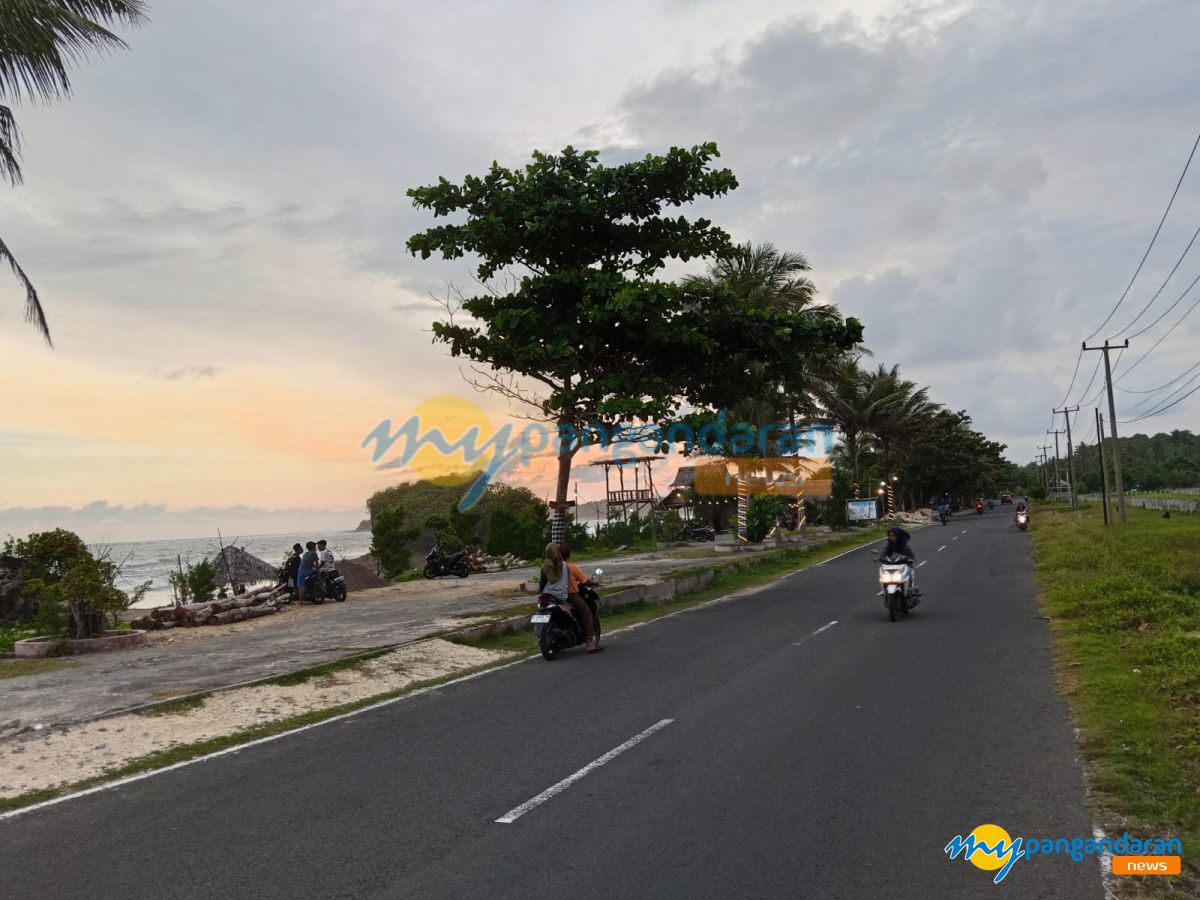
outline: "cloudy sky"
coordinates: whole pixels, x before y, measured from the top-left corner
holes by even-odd
[[[38,284],[55,336],[52,351],[21,320],[17,284],[0,276],[0,534],[59,524],[78,526],[89,539],[189,536],[224,520],[230,532],[355,523],[368,493],[398,477],[374,467],[359,443],[382,417],[401,421],[430,396],[470,393],[444,349],[431,343],[432,294],[470,278],[467,266],[412,260],[402,245],[429,220],[409,207],[404,189],[571,144],[599,148],[610,161],[714,139],[742,187],[704,210],[740,240],[767,240],[809,256],[822,295],[863,320],[878,361],[896,362],[948,407],[964,408],[1019,461],[1029,460],[1062,400],[1094,402],[1096,354],[1087,354],[1068,398],[1080,341],[1102,323],[1138,265],[1200,128],[1200,71],[1193,62],[1200,7],[1194,0],[985,0],[737,3],[718,0],[397,3],[393,1],[154,0],[151,24],[127,35],[130,51],[84,64],[71,102],[18,109],[26,146],[25,186],[4,192],[0,233]],[[1196,160],[1139,278],[1099,339],[1122,330],[1152,298],[1200,223],[1200,160]],[[1134,369],[1129,368],[1200,296],[1200,286],[1134,344],[1117,369],[1123,390],[1154,389],[1196,364],[1200,314],[1188,318]],[[1190,255],[1129,334],[1154,321],[1200,273],[1200,249]],[[1197,429],[1200,395],[1126,430]],[[1118,393],[1122,419],[1151,408],[1185,380],[1156,395]],[[476,397],[495,424],[507,414],[502,402]],[[522,476],[544,492],[539,469]]]

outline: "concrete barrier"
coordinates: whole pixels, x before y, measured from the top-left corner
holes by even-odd
[[[69,639],[54,637],[35,637],[17,641],[14,645],[14,656],[20,658],[43,658],[52,655],[72,655],[126,649],[146,644],[146,632],[138,630],[108,632],[101,638],[83,639]]]

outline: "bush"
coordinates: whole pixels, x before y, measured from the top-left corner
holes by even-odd
[[[373,515],[371,552],[382,575],[388,578],[392,578],[403,573],[409,568],[411,560],[410,544],[420,533],[420,529],[415,527],[407,527],[405,523],[405,511],[403,506],[395,506],[380,511]]]
[[[68,627],[67,617],[64,613],[59,602],[48,597],[44,597],[39,603],[34,623],[34,628],[39,636],[62,636],[66,634]]]
[[[776,495],[762,494],[750,497],[748,503],[746,529],[746,537],[750,542],[755,543],[762,541],[785,513],[787,509],[786,500]]]
[[[39,611],[48,602],[67,612],[67,634],[77,639],[103,636],[107,617],[114,617],[129,606],[129,597],[113,585],[120,569],[103,555],[100,559],[94,556],[79,536],[62,528],[53,531],[36,533],[23,540],[7,539],[3,553],[24,558],[22,591],[38,599]]]

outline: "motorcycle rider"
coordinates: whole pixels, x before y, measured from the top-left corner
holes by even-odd
[[[909,570],[907,575],[913,596],[920,594],[915,583],[915,555],[910,546],[910,535],[903,529],[898,526],[893,526],[888,529],[887,536],[887,544],[875,555],[875,561],[879,562],[882,557],[893,554],[904,557]]]
[[[558,603],[567,602],[571,605],[576,617],[582,625],[587,653],[600,653],[603,649],[594,642],[594,624],[590,608],[578,593],[578,583],[573,593],[570,589],[570,572],[558,544],[551,543],[546,546],[545,558],[541,567],[539,579],[539,594],[548,596]],[[586,582],[586,576],[576,567],[579,576]]]
[[[1026,503],[1023,499],[1016,504],[1014,512],[1014,522],[1016,522],[1018,517],[1021,513],[1024,513],[1028,520],[1029,512]]]

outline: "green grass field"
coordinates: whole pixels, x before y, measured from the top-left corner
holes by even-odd
[[[1194,896],[1200,851],[1200,516],[1180,515],[1164,520],[1156,512],[1130,508],[1128,525],[1105,528],[1099,508],[1074,513],[1046,511],[1035,516],[1033,534],[1037,574],[1045,612],[1051,617],[1064,689],[1082,732],[1082,743],[1100,823],[1113,830],[1141,831],[1146,836],[1179,836],[1183,841],[1185,870],[1194,881],[1186,887],[1174,879],[1134,886],[1132,896]]]

